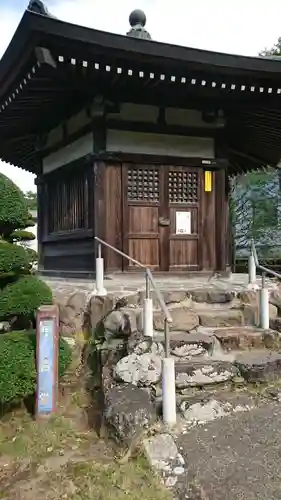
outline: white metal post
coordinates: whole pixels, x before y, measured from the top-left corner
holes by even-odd
[[[176,424],[176,398],[175,375],[175,363],[174,359],[170,357],[169,338],[169,325],[167,319],[165,319],[165,358],[162,359],[162,386],[163,408],[163,420],[165,424],[172,425]]]
[[[260,294],[260,301],[259,305],[260,313],[260,327],[263,329],[269,329],[269,291],[267,287],[266,289],[265,282],[265,275],[263,272],[262,277],[262,287],[259,292]]]
[[[255,261],[253,253],[253,251],[252,250],[250,256],[249,254],[248,263],[248,287],[251,288],[255,288],[257,287],[256,282],[256,268]]]
[[[143,307],[143,332],[144,336],[153,338],[153,302],[151,297],[150,296],[150,284],[148,276],[146,272],[145,276],[146,280],[146,296],[144,300]]]
[[[104,261],[102,257],[101,256],[101,246],[99,243],[98,248],[98,256],[96,259],[96,287],[94,291],[94,294],[98,296],[106,296],[107,292],[104,286]]]
[[[169,357],[170,358],[162,358],[162,384],[163,406],[163,420],[165,424],[172,425],[176,424],[176,402],[175,379],[175,363],[173,358]]]

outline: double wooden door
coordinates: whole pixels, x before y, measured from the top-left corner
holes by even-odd
[[[191,271],[200,269],[199,254],[200,226],[201,169],[196,167],[138,164],[122,164],[123,190],[123,247],[125,252],[138,261],[154,270],[164,271],[173,270],[184,270]],[[127,269],[136,269],[134,265],[130,264]]]

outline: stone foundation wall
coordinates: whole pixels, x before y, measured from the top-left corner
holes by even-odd
[[[70,294],[66,297],[57,293],[54,298],[59,306],[61,334],[76,341],[81,335],[86,346],[83,350],[83,359],[93,373],[90,380],[91,390],[98,388],[102,390],[104,402],[104,416],[107,424],[118,440],[131,439],[154,421],[162,403],[161,372],[162,359],[164,355],[164,318],[154,296],[154,339],[144,338],[142,332],[142,304],[144,296],[143,291],[124,294],[110,294],[105,297],[97,297],[88,292],[79,290]],[[239,384],[258,379],[265,380],[275,376],[281,366],[280,341],[279,331],[281,303],[281,293],[278,288],[271,292],[270,312],[272,325],[276,327],[275,331],[264,332],[253,326],[258,318],[258,293],[247,290],[237,292],[227,292],[206,288],[189,290],[164,291],[163,295],[172,317],[170,346],[176,369],[176,388],[178,409],[186,414],[190,414],[190,409],[186,402],[196,391],[209,390],[229,384]],[[252,348],[257,350],[255,355],[250,359],[247,352]],[[259,353],[258,349],[271,349],[275,352],[267,352]]]

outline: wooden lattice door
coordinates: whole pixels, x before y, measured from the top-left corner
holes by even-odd
[[[163,165],[147,165],[125,164],[123,168],[123,194],[124,206],[123,210],[124,246],[124,251],[143,264],[155,270],[167,271],[172,270],[196,270],[200,269],[199,256],[199,242],[200,226],[199,222],[200,192],[200,178],[201,170],[196,168],[167,166]],[[128,265],[124,261],[124,268],[137,269],[133,264]]]
[[[123,164],[123,194],[124,204],[123,217],[124,225],[124,251],[136,260],[149,267],[157,270],[161,268],[160,234],[159,227],[159,218],[161,215],[161,207],[163,200],[161,189],[161,170],[160,166],[153,165]],[[124,262],[124,267],[133,268],[138,269],[132,262],[128,266]]]
[[[200,197],[201,190],[200,186],[201,176],[201,169],[188,167],[169,167],[168,180],[168,195],[170,228],[169,235],[169,270],[179,270],[181,269],[189,271],[200,269],[200,255],[199,251],[200,235]]]

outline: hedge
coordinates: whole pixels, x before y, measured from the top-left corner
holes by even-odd
[[[34,276],[29,275],[21,278],[14,282],[7,285],[0,293],[0,319],[8,319],[14,316],[23,316],[27,318],[34,318],[35,311],[42,305],[48,305],[52,304],[52,292],[50,288],[46,283]]]
[[[9,178],[2,174],[0,174],[0,201],[1,199],[0,208],[0,229],[11,228],[21,228],[27,227],[26,224],[29,218],[29,214],[27,204],[23,194],[21,191]]]
[[[23,399],[34,394],[36,389],[36,335],[35,331],[22,331],[18,332],[7,333],[0,335],[0,403],[7,404],[21,401]],[[71,348],[63,338],[60,338],[59,355],[59,373],[61,377],[64,374],[70,363],[72,358]]]

